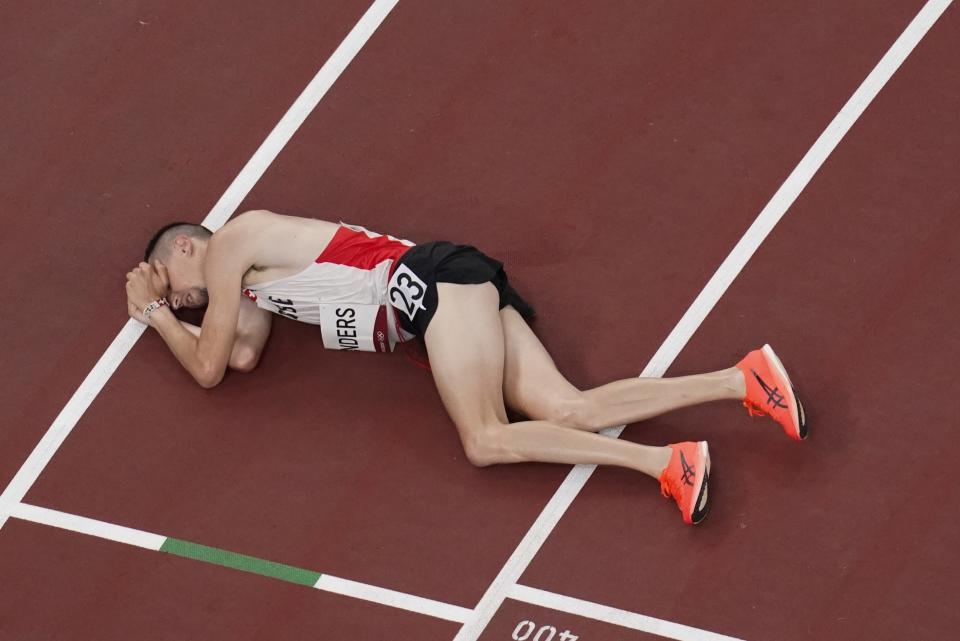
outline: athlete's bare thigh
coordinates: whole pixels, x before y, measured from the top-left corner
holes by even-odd
[[[557,369],[553,360],[542,343],[521,315],[513,307],[508,306],[499,311],[505,339],[504,395],[507,406],[531,419],[542,420],[555,420],[562,419],[570,405],[580,401],[581,393]]]
[[[499,295],[492,284],[464,285],[438,282],[438,306],[424,337],[436,386],[447,411],[456,426],[467,455],[477,464],[484,464],[479,453],[482,444],[490,441],[490,433],[506,426],[507,420],[502,391],[504,348],[503,331],[497,309]]]

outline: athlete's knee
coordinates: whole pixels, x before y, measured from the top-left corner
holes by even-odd
[[[509,462],[510,456],[505,438],[505,425],[497,423],[479,425],[469,430],[462,438],[464,451],[469,462],[475,466],[482,467],[500,463]]]
[[[236,350],[231,355],[229,361],[230,368],[236,371],[243,372],[249,372],[256,368],[260,355],[257,351],[249,348],[241,348]]]
[[[583,430],[594,430],[602,427],[600,409],[597,403],[582,393],[578,393],[555,400],[550,407],[548,420],[557,424]]]

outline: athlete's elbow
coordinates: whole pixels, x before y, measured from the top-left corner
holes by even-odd
[[[212,368],[206,367],[195,375],[195,379],[200,386],[206,389],[211,389],[219,384],[222,380],[224,376],[224,368]]]

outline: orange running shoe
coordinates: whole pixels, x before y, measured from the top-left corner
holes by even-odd
[[[744,375],[746,386],[746,394],[744,405],[751,416],[768,415],[781,424],[786,434],[797,440],[804,440],[809,435],[804,411],[784,367],[770,346],[766,343],[762,348],[749,353],[737,365]]]
[[[681,512],[685,523],[695,525],[704,519],[709,509],[708,487],[710,468],[710,461],[707,442],[685,442],[667,445],[672,449],[671,459],[661,474],[659,479],[663,496],[675,500]]]

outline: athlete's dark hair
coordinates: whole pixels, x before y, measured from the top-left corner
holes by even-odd
[[[176,222],[164,226],[158,230],[150,240],[146,248],[144,256],[144,262],[150,262],[153,257],[157,255],[166,256],[170,249],[174,238],[182,233],[192,238],[207,240],[212,235],[212,231],[201,225],[183,222]]]

